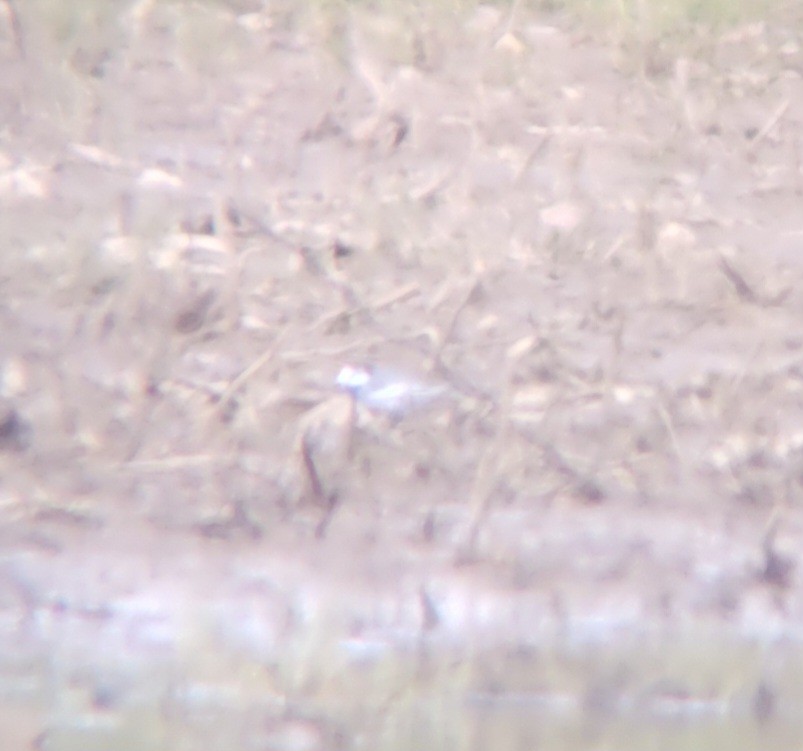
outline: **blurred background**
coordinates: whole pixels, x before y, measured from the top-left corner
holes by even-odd
[[[800,215],[803,10],[792,1],[394,2],[0,0],[0,318],[0,738],[7,749],[394,749],[791,748],[800,737],[802,591],[797,561],[803,530],[800,500],[803,475]],[[337,387],[343,372],[393,373],[393,385],[441,397],[385,411],[365,392]]]

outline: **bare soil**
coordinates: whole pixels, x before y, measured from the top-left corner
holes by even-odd
[[[516,641],[536,634],[709,625],[738,633],[799,636],[803,591],[797,561],[803,538],[803,391],[801,161],[803,106],[801,27],[788,6],[785,16],[715,32],[692,29],[683,42],[582,25],[565,17],[482,6],[460,14],[437,8],[297,10],[244,2],[228,6],[138,3],[112,18],[90,3],[70,33],[26,6],[7,6],[1,43],[0,232],[3,242],[0,365],[0,530],[3,552],[0,603],[8,627],[51,612],[130,619],[138,639],[182,612],[226,605],[228,627],[268,649],[318,615],[343,636],[405,641],[424,634]],[[453,398],[395,419],[370,412],[333,388],[336,374],[345,363],[391,366],[451,388]]]

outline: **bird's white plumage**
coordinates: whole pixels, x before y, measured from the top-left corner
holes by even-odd
[[[448,390],[445,386],[422,383],[411,378],[391,371],[350,365],[344,365],[336,378],[336,385],[347,391],[359,402],[373,410],[398,415],[428,403],[442,395]]]

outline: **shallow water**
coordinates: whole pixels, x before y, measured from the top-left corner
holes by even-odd
[[[0,731],[13,748],[42,748],[51,751],[190,749],[331,749],[335,748],[414,749],[556,748],[788,749],[800,739],[803,726],[798,710],[803,691],[798,680],[803,653],[800,644],[723,640],[713,633],[640,635],[586,640],[555,639],[523,646],[447,645],[425,637],[402,648],[331,639],[319,627],[300,629],[269,655],[231,646],[231,639],[208,625],[187,623],[172,639],[133,639],[132,627],[106,613],[35,613],[29,621],[4,631],[0,667]]]

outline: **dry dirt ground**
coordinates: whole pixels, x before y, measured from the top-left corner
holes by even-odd
[[[2,322],[0,434],[3,634],[53,616],[128,621],[138,639],[163,639],[187,609],[219,608],[227,627],[269,649],[318,615],[345,637],[407,640],[421,634],[515,640],[541,634],[714,624],[738,633],[800,636],[803,589],[796,558],[803,542],[803,355],[802,214],[803,53],[799,18],[786,15],[714,32],[690,29],[684,39],[654,39],[633,27],[594,29],[558,15],[495,7],[370,9],[247,3],[133,3],[120,13],[90,2],[68,12],[46,3],[3,5],[0,157]],[[370,413],[333,387],[345,363],[391,366],[450,387],[449,399],[396,418]]]

